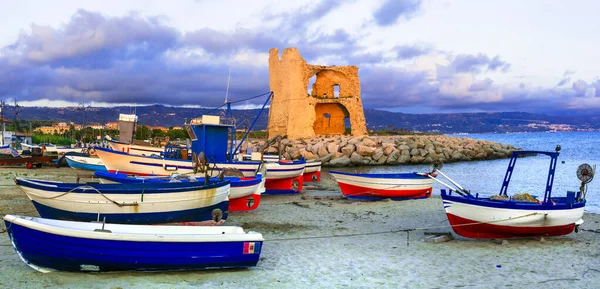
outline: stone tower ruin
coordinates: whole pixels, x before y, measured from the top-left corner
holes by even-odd
[[[270,138],[280,135],[287,135],[289,139],[309,138],[318,135],[340,135],[346,132],[346,124],[350,123],[350,133],[354,136],[366,135],[366,123],[360,93],[360,83],[358,75],[358,66],[324,66],[307,64],[296,48],[286,48],[283,52],[280,60],[278,48],[272,48],[269,52],[270,89],[274,94],[269,111],[268,133]],[[316,75],[316,79],[312,87],[312,93],[308,93],[309,80]],[[335,95],[337,87],[339,94]]]

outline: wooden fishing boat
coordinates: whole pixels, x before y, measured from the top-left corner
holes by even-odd
[[[243,268],[257,265],[264,240],[260,233],[244,231],[242,227],[226,226],[211,227],[193,226],[165,226],[131,225],[104,223],[76,222],[10,215],[5,215],[4,219],[11,242],[20,258],[30,267],[40,272],[63,271],[101,272],[130,270],[145,271],[193,270],[219,268]]]
[[[264,184],[265,180],[260,173],[253,177],[223,177],[230,181],[229,211],[244,211],[256,209],[260,203],[260,194],[265,191]],[[177,182],[204,182],[204,178],[197,178],[192,176],[182,175],[173,175],[168,177],[152,176],[142,176],[120,173],[100,172],[96,172],[95,175],[100,178],[119,183],[154,183]],[[213,178],[212,181],[217,181],[217,178]]]
[[[304,160],[291,161],[283,160],[276,162],[268,162],[263,165],[266,167],[265,179],[266,177],[265,188],[265,194],[282,194],[297,193],[302,190],[303,182],[303,174],[306,163]]]
[[[106,168],[100,159],[96,157],[82,156],[71,155],[67,155],[65,158],[67,163],[71,168],[76,169],[105,172],[107,171]]]
[[[571,234],[583,221],[586,185],[593,177],[594,171],[587,163],[580,166],[577,173],[582,183],[580,192],[568,191],[565,197],[552,197],[552,188],[559,150],[559,146],[556,152],[534,151],[513,151],[499,195],[488,197],[477,194],[473,195],[468,191],[438,170],[436,171],[453,183],[454,187],[439,180],[438,181],[451,190],[442,189],[441,194],[444,206],[450,225],[457,234],[467,238],[510,238],[556,236]],[[551,160],[548,176],[543,198],[539,200],[529,194],[508,196],[507,192],[517,157],[530,154],[548,155]]]
[[[158,147],[138,145],[125,143],[116,141],[111,139],[107,139],[107,143],[112,150],[129,153],[137,155],[151,156],[152,155],[160,155],[164,152],[165,148],[163,147]]]
[[[174,173],[181,174],[193,174],[194,170],[194,164],[191,159],[179,159],[138,155],[97,147],[96,146],[95,151],[106,167],[107,171],[146,176],[158,175],[161,176],[169,176]],[[216,162],[210,165],[209,175],[212,177],[218,176],[221,171],[226,168],[233,168],[237,169],[243,173],[245,177],[253,177],[259,169],[260,162],[237,162]],[[203,172],[198,175],[204,176]]]
[[[432,190],[433,180],[426,175],[415,173],[377,174],[359,174],[335,171],[329,171],[330,174],[338,183],[344,196],[349,198],[373,200],[384,199],[402,200],[409,199],[426,198],[431,196]]]
[[[303,175],[303,181],[306,182],[320,182],[321,178],[321,166],[322,164],[320,160],[310,160],[306,162],[306,164],[305,169]]]
[[[93,183],[83,184],[21,178],[16,178],[16,183],[32,202],[42,218],[82,221],[92,221],[105,217],[110,223],[152,224],[190,222],[213,224],[221,224],[227,219],[228,213],[230,184],[228,180],[212,182],[208,184],[184,182],[170,183],[112,184],[105,184]]]

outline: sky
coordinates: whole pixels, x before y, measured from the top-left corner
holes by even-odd
[[[320,0],[276,1],[190,0],[166,1],[139,0],[71,1],[65,0],[43,1],[4,1],[0,14],[0,99],[26,106],[65,106],[83,103],[99,106],[159,104],[178,106],[217,107],[224,102],[226,90],[231,101],[269,92],[268,53],[270,48],[296,47],[308,63],[322,65],[358,65],[364,107],[409,113],[489,112],[516,111],[561,115],[598,115],[600,111],[600,68],[597,51],[600,41],[596,33],[600,23],[600,1],[442,0]],[[256,107],[265,100],[256,99],[240,104],[244,108]]]

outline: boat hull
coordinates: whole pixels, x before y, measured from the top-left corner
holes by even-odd
[[[230,177],[224,177],[230,181],[229,211],[242,211],[253,210],[257,208],[260,202],[260,195],[264,190],[264,184],[265,180],[260,173],[255,177],[242,178]],[[119,183],[130,183],[134,184],[145,183],[166,183],[170,182],[170,178],[142,177],[120,173],[98,172],[95,175],[100,178]],[[196,182],[204,182],[204,178],[196,179]],[[181,182],[189,182],[189,179],[182,179]]]
[[[303,182],[320,182],[321,178],[321,161],[307,161],[303,175]]]
[[[48,272],[53,270],[98,272],[131,270],[144,271],[194,270],[216,268],[240,268],[256,266],[260,256],[263,238],[259,233],[245,233],[240,227],[185,227],[126,225],[71,222],[48,220],[50,225],[27,220],[36,218],[23,218],[7,215],[4,219],[12,244],[23,261],[31,267],[41,272]],[[106,231],[93,231],[102,228]]]
[[[74,169],[78,169],[85,170],[94,171],[107,172],[106,168],[102,162],[99,158],[86,157],[74,156],[65,156],[66,161],[69,166]]]
[[[175,173],[182,174],[192,175],[194,167],[191,160],[172,159],[168,159],[138,155],[131,154],[100,148],[96,148],[96,153],[106,167],[108,172],[116,172],[128,174],[135,174],[145,176],[157,175],[162,176],[168,176]],[[250,177],[255,176],[260,164],[259,162],[228,162],[212,164],[209,174],[212,178],[216,176],[225,168],[234,168],[239,170],[243,173],[245,177]],[[204,173],[199,173],[195,176],[204,177]]]
[[[91,221],[102,220],[105,216],[107,222],[118,223],[143,224],[155,224],[189,222],[200,223],[208,225],[221,224],[228,218],[229,192],[229,181],[224,181],[204,186],[182,183],[174,183],[158,184],[154,183],[142,184],[90,184],[86,185],[17,178],[17,184],[33,203],[41,217],[62,220]]]
[[[264,164],[266,167],[266,171],[265,194],[292,194],[301,192],[303,184],[303,175],[306,163],[305,161],[289,161],[285,162],[269,162]]]
[[[443,192],[442,197],[449,222],[453,229],[458,235],[468,238],[516,238],[560,236],[569,234],[573,232],[577,224],[582,223],[585,202],[573,205],[561,204],[543,204],[508,201],[489,201],[489,199],[478,199],[447,195]]]
[[[338,183],[344,196],[350,198],[372,200],[387,199],[400,200],[426,198],[431,196],[433,181],[431,178],[414,173],[390,174],[354,174],[342,172],[330,171],[330,175],[332,175]]]
[[[116,151],[134,154],[147,156],[154,155],[159,155],[164,152],[164,147],[159,147],[145,146],[129,144],[113,141],[107,141],[110,148]]]

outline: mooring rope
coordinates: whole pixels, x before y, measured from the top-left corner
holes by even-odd
[[[80,189],[84,191],[85,191],[89,189],[93,190],[112,203],[120,207],[127,206],[136,206],[140,205],[136,202],[132,203],[120,203],[113,200],[108,197],[97,189],[91,186],[82,186],[76,187],[68,191],[58,195],[50,197],[46,197],[37,195],[37,197],[38,197],[42,199],[54,199],[74,192],[75,190]]]
[[[400,229],[384,231],[363,233],[344,234],[340,235],[317,236],[297,237],[286,238],[272,239],[268,239],[264,242],[271,241],[282,241],[299,240],[322,239],[328,238],[349,237],[358,236],[373,235],[393,233],[403,232],[407,232],[407,247],[409,242],[409,233],[412,231],[428,230],[433,229],[450,228],[483,224],[491,224],[496,223],[523,218],[540,214],[543,213],[535,212],[511,218],[503,219],[484,222],[474,222],[456,225],[442,226],[419,227],[413,228]]]

